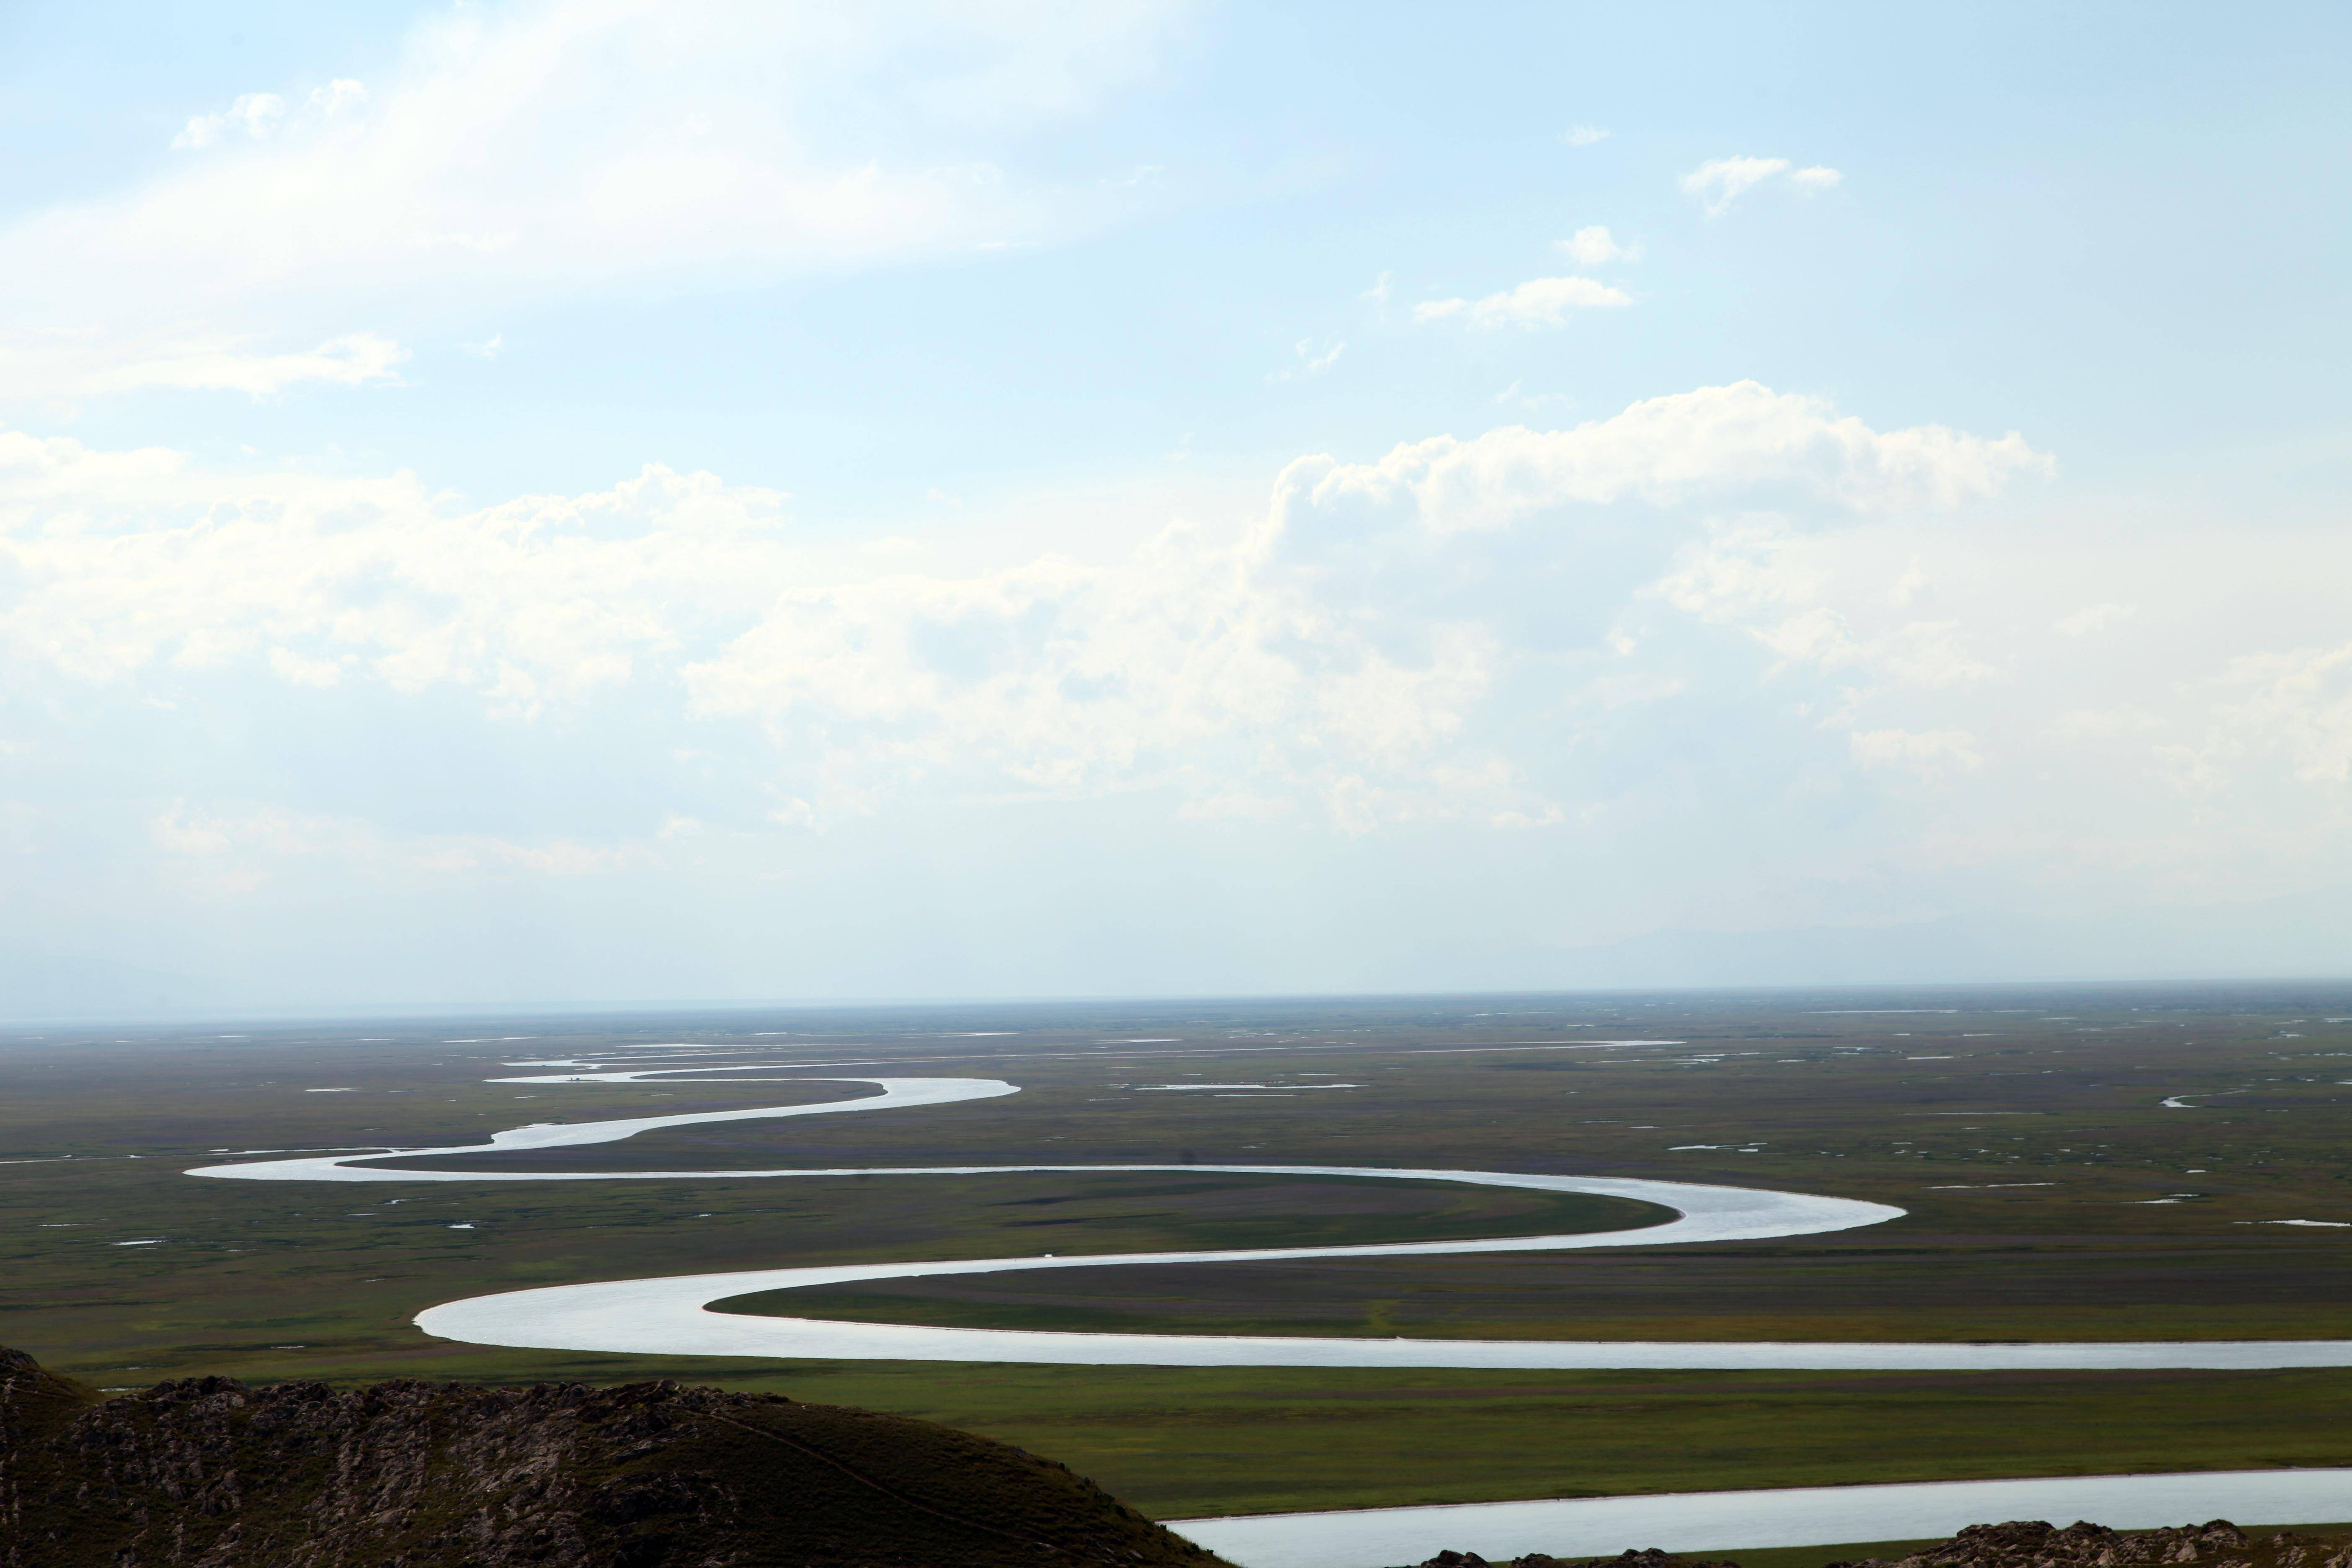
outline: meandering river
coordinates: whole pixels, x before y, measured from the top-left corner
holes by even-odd
[[[1059,1256],[759,1269],[550,1287],[474,1297],[429,1308],[415,1320],[426,1333],[478,1344],[610,1352],[1042,1363],[1539,1369],[1937,1370],[2242,1369],[2352,1365],[2352,1341],[2097,1342],[1972,1344],[1900,1342],[1488,1341],[1087,1333],[961,1329],[761,1316],[712,1310],[710,1304],[751,1293],[871,1280],[1055,1268],[1538,1251],[1771,1239],[1850,1229],[1901,1217],[1900,1207],[1818,1194],[1688,1183],[1443,1169],[1271,1164],[1072,1164],[693,1171],[566,1172],[384,1168],[385,1159],[450,1158],[614,1142],[660,1128],[922,1107],[1011,1095],[1018,1086],[989,1078],[807,1079],[877,1087],[880,1094],[814,1104],[514,1128],[476,1145],[343,1152],[197,1167],[189,1175],[241,1180],[383,1182],[908,1178],[1028,1173],[1181,1172],[1412,1180],[1629,1197],[1667,1207],[1675,1218],[1635,1230],[1418,1243]],[[2300,1471],[2169,1478],[2098,1478],[1527,1502],[1187,1521],[1178,1527],[1248,1568],[1370,1568],[1454,1548],[1507,1557],[1537,1549],[1565,1554],[1656,1544],[1682,1551],[1942,1534],[1979,1518],[2084,1513],[2120,1526],[2158,1507],[2145,1522],[2179,1522],[2191,1513],[2229,1513],[2252,1523],[2322,1522],[2352,1516],[2352,1472]],[[648,1071],[499,1081],[615,1082],[652,1076]]]

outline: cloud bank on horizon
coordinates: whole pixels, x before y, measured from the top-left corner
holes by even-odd
[[[2163,277],[2144,294],[1995,241],[2066,209],[2080,257],[2141,242],[2126,193],[2044,192],[1938,116],[2011,64],[1955,51],[1915,105],[1854,90],[1854,68],[1913,43],[1892,19],[1821,67],[1841,112],[1790,119],[1727,37],[1694,66],[1638,21],[1587,43],[1586,124],[1511,74],[1497,18],[1422,63],[1454,122],[1402,128],[1334,83],[1301,84],[1313,131],[1265,113],[1266,22],[1171,5],[814,7],[545,2],[420,13],[385,35],[339,24],[252,51],[188,47],[120,85],[106,115],[54,124],[55,188],[0,211],[14,299],[0,336],[0,815],[27,1013],[195,1005],[1754,983],[2341,971],[2339,900],[2352,874],[2352,542],[2325,480],[2343,451],[2343,391],[2299,380],[2290,317],[2344,325],[2319,264],[2213,306],[2238,354],[2274,356],[2273,402],[2182,378],[2154,394],[2131,307],[2197,310]],[[2050,88],[2021,129],[2112,180],[2088,106]],[[2248,92],[2310,49],[2316,11],[2240,43]],[[57,20],[20,77],[103,76],[97,39]],[[1374,26],[1335,46],[1375,78],[1395,40]]]

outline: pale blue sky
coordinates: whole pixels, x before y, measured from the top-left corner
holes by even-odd
[[[2339,7],[1363,7],[585,4],[5,9],[0,28],[0,819],[13,1013],[146,1004],[273,1006],[2344,973],[2352,923],[2352,542],[2347,542],[2347,18]]]

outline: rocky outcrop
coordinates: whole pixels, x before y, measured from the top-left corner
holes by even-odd
[[[1638,1551],[1630,1549],[1614,1557],[1563,1560],[1538,1552],[1510,1560],[1507,1564],[1491,1564],[1478,1554],[1446,1551],[1421,1564],[1418,1568],[1740,1568],[1736,1563],[1682,1557],[1653,1548]]]
[[[2081,1521],[2060,1530],[2040,1521],[1970,1526],[1952,1539],[1895,1559],[1859,1559],[1829,1563],[1826,1568],[2133,1568],[2137,1565],[2201,1564],[2209,1568],[2352,1568],[2352,1543],[2338,1538],[2312,1538],[2284,1531],[2251,1535],[2225,1520],[2202,1524],[2127,1533]],[[1653,1549],[1601,1558],[1564,1560],[1536,1552],[1493,1565],[1475,1553],[1443,1552],[1418,1568],[1739,1568],[1736,1563],[1686,1558]]]
[[[404,1380],[349,1391],[309,1382],[257,1388],[222,1378],[183,1379],[110,1400],[44,1371],[21,1352],[0,1351],[0,1568],[1223,1568],[1218,1560],[1148,1521],[1059,1465],[971,1435],[908,1418],[667,1383],[488,1388]]]
[[[2080,1521],[2061,1530],[2041,1521],[1971,1526],[1951,1540],[1897,1559],[1862,1559],[1828,1568],[2119,1568],[2140,1564],[2209,1564],[2215,1568],[2352,1568],[2352,1546],[2340,1540],[2306,1538],[2289,1531],[2264,1531],[2258,1540],[2227,1521],[2218,1520],[2202,1524],[2126,1533]]]

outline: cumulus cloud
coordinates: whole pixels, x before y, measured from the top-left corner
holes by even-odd
[[[2225,751],[2256,748],[2284,756],[2294,780],[2306,784],[2340,785],[2352,782],[2352,642],[2333,647],[2247,655],[2237,658],[2213,684],[2225,697],[2218,714],[2224,733],[2210,747]]]
[[[1827,901],[1946,873],[2210,900],[2291,890],[2352,855],[2352,655],[2330,587],[2352,568],[2352,547],[2331,535],[2113,538],[2054,526],[2049,458],[2019,437],[1874,425],[1820,400],[1746,384],[1673,394],[1570,426],[1433,437],[1360,460],[1304,458],[1283,470],[1263,511],[1062,552],[928,548],[813,542],[775,492],[654,467],[605,489],[463,506],[406,475],[210,471],[186,456],[0,432],[0,661],[38,710],[366,710],[505,755],[512,726],[542,725],[539,745],[635,746],[641,774],[595,809],[568,792],[560,821],[532,807],[458,833],[368,823],[364,807],[254,804],[218,780],[139,818],[150,857],[190,889],[223,899],[343,876],[419,889],[450,878],[593,877],[733,859],[757,837],[792,857],[1001,802],[1051,800],[1238,846],[1255,836],[1536,832],[1567,854],[1678,844],[1702,821],[1733,838],[1769,820],[1791,835],[1784,871],[1759,872],[1758,909],[1818,895]]]
[[[2062,886],[2104,900],[2204,902],[2275,898],[2343,877],[2352,857],[2352,660],[2328,587],[2352,566],[2352,545],[2316,531],[2254,536],[2207,526],[2130,531],[2131,549],[2075,510],[2042,503],[1929,513],[1907,508],[1861,515],[1838,527],[1799,507],[1717,510],[1643,595],[1661,613],[1627,616],[1646,655],[1630,667],[1708,668],[1743,645],[1758,657],[1759,690],[1791,727],[1761,742],[1802,752],[1801,793],[1845,798],[1932,780],[1934,820],[1910,823],[1907,847],[1853,848],[1850,868],[1880,867],[1913,879],[1966,866],[1972,877],[2010,879],[2020,900]],[[1748,735],[1773,736],[1757,709],[1710,710]],[[1890,594],[1908,579],[1932,584],[1932,593]]]
[[[281,131],[310,129],[341,116],[369,100],[365,84],[354,79],[339,79],[311,90],[304,100],[302,115],[294,124],[288,123],[286,100],[274,92],[257,92],[239,95],[225,111],[191,117],[171,143],[174,151],[202,151],[226,142],[267,141]]]
[[[326,310],[464,285],[471,297],[542,298],[684,274],[723,282],[1057,237],[1102,220],[1132,195],[1027,177],[1003,161],[1039,121],[1081,113],[1148,68],[1171,4],[947,7],[909,0],[857,8],[693,0],[656,7],[555,0],[525,8],[439,11],[417,26],[396,66],[374,84],[342,78],[305,93],[257,91],[188,121],[176,143],[193,155],[131,192],[28,215],[0,232],[0,258],[22,320],[40,320],[81,339],[76,356],[18,353],[0,375],[0,397],[86,395],[165,331],[247,337],[257,321]],[[334,338],[366,326],[346,320],[318,334]]]
[[[1951,504],[1997,493],[2018,475],[2049,473],[2053,464],[2015,432],[1991,440],[1931,425],[1880,433],[1818,399],[1745,382],[1638,402],[1617,416],[1552,432],[1511,426],[1466,441],[1445,436],[1399,447],[1376,463],[1342,465],[1322,458],[1293,463],[1277,491],[1320,510],[1409,506],[1423,525],[1437,532],[1503,528],[1540,510],[1572,504],[1601,505],[1631,498],[1662,507],[1748,491],[1800,497],[1862,513]]]
[[[1566,146],[1580,148],[1592,145],[1609,138],[1612,132],[1606,129],[1580,123],[1561,133],[1560,140]]]
[[[268,655],[280,673],[319,684],[326,668],[368,675],[406,692],[447,683],[473,687],[520,711],[625,677],[636,649],[667,643],[678,623],[656,624],[645,594],[690,592],[709,605],[741,605],[722,580],[760,549],[779,498],[656,469],[611,491],[581,498],[527,498],[480,512],[447,514],[410,478],[341,479],[283,472],[236,478],[203,473],[169,451],[101,453],[72,441],[0,433],[0,558],[23,575],[0,613],[0,634],[17,648],[87,680],[125,682],[158,667],[226,668]],[[586,537],[598,525],[636,537],[612,541]]]
[[[267,140],[284,116],[285,100],[274,93],[240,94],[225,111],[190,118],[173,142],[173,150],[200,150],[213,146],[229,133],[240,132],[250,141]]]
[[[963,572],[910,570],[883,554],[830,553],[800,542],[776,493],[656,467],[608,490],[453,510],[411,479],[206,474],[171,451],[103,452],[69,440],[0,434],[0,637],[15,658],[116,688],[248,670],[317,691],[375,684],[397,692],[468,691],[488,716],[523,721],[652,682],[682,690],[699,721],[754,724],[796,773],[787,797],[809,822],[874,808],[914,775],[1068,794],[1154,784],[1200,801],[1319,799],[1328,818],[1352,826],[1549,809],[1475,731],[1513,657],[1510,631],[1475,610],[1423,607],[1340,567],[1375,539],[1413,577],[1439,552],[1563,506],[1647,508],[1777,492],[1852,515],[1967,500],[2045,463],[2015,436],[1990,441],[1933,427],[1878,432],[1817,402],[1746,384],[1655,399],[1564,431],[1506,428],[1466,442],[1440,437],[1364,464],[1304,459],[1284,472],[1265,516],[1229,538],[1176,527],[1108,563],[1048,554]],[[1633,677],[1594,689],[1601,703],[1652,701],[1667,688]]]
[[[1534,279],[1515,288],[1474,301],[1459,298],[1424,301],[1414,306],[1414,321],[1425,322],[1461,318],[1475,330],[1493,330],[1507,327],[1562,326],[1571,310],[1630,305],[1630,296],[1616,289],[1585,277],[1570,277]]]
[[[1801,668],[1822,673],[1852,672],[1902,688],[1958,688],[1996,679],[2001,668],[1975,651],[1967,630],[1958,620],[1916,618],[1906,596],[1871,593],[1832,538],[1797,528],[1781,517],[1767,515],[1713,524],[1704,539],[1685,546],[1655,589],[1668,603],[1706,622],[1740,628],[1773,656],[1775,672]]]
[[[1597,266],[1614,261],[1635,261],[1643,252],[1639,245],[1625,245],[1616,241],[1606,226],[1589,226],[1579,229],[1570,238],[1557,242],[1558,249],[1580,265]]]
[[[1395,772],[1381,800],[1410,797],[1410,778],[1453,745],[1492,676],[1494,640],[1472,627],[1436,627],[1418,653],[1382,647],[1345,615],[1265,574],[1264,535],[1212,544],[1179,529],[1112,565],[1050,556],[962,574],[883,572],[794,543],[779,495],[655,468],[608,491],[452,511],[411,479],[206,475],[170,452],[100,453],[74,441],[0,436],[0,643],[74,679],[133,689],[156,679],[258,673],[316,690],[366,681],[405,694],[465,690],[492,717],[521,721],[652,680],[682,688],[696,716],[761,725],[807,778],[793,793],[813,820],[870,808],[915,771],[1067,794],[1156,780],[1203,797],[1307,789],[1337,770]]]
[[[1788,159],[1738,156],[1708,161],[1680,177],[1681,189],[1701,201],[1709,217],[1722,215],[1745,193],[1768,181],[1785,176],[1789,184],[1809,195],[1829,189],[1840,184],[1843,175],[1836,169],[1817,165],[1796,170]]]

